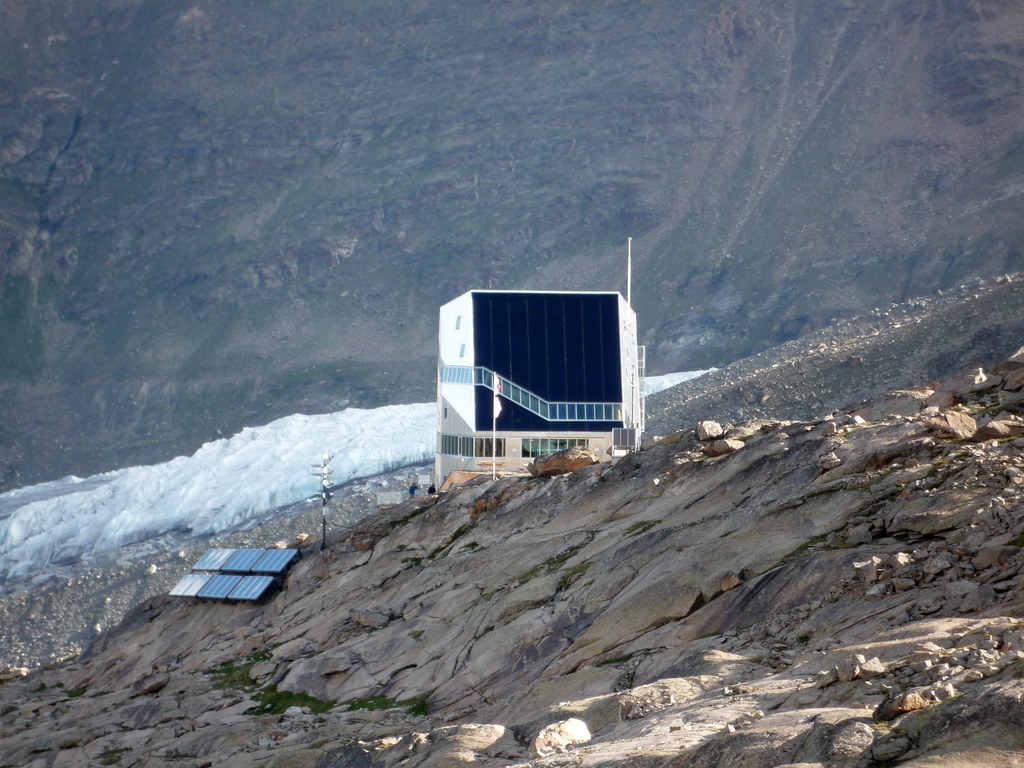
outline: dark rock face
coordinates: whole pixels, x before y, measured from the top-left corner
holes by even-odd
[[[239,426],[287,413],[430,397],[436,306],[469,287],[622,288],[624,239],[634,236],[634,294],[654,372],[717,365],[816,330],[857,311],[1024,267],[1021,211],[1024,12],[1011,0],[974,7],[948,2],[891,8],[806,2],[783,6],[747,0],[729,5],[613,2],[558,9],[537,0],[521,0],[495,11],[475,4],[381,2],[368,9],[317,0],[298,0],[280,13],[243,4],[5,0],[0,7],[0,231],[0,481],[7,485],[165,458]]]

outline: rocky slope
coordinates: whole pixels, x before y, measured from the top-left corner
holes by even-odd
[[[68,764],[364,767],[369,766],[765,766],[1018,766],[1024,758],[1024,619],[1024,356],[1024,350],[980,376],[976,368],[928,387],[896,392],[826,419],[696,425],[654,441],[636,455],[551,479],[507,477],[406,504],[360,522],[325,551],[307,550],[279,595],[257,607],[153,598],[77,658],[0,686],[2,764],[24,766]]]
[[[647,400],[648,433],[664,435],[707,418],[729,421],[763,418],[818,418],[837,408],[853,409],[861,402],[892,390],[937,382],[962,368],[995,366],[1024,336],[1024,272],[985,281],[971,281],[941,295],[884,306],[749,357],[658,394]]]
[[[296,411],[430,399],[437,304],[469,288],[624,289],[625,238],[634,237],[634,297],[654,373],[722,365],[867,309],[1024,267],[1021,194],[1024,184],[1024,10],[1016,0],[855,3],[612,1],[554,6],[544,0],[512,0],[500,8],[464,0],[294,1],[284,7],[225,0],[1,0],[0,5],[0,436],[0,488],[168,459],[217,436]]]
[[[894,389],[940,379],[965,366],[993,366],[1024,336],[1024,275],[1018,274],[960,287],[944,296],[914,300],[875,311],[739,361],[648,399],[648,435],[667,435],[706,419],[726,421],[772,418],[819,418],[836,409],[853,410],[862,400]],[[194,558],[208,546],[256,546],[261,542],[289,539],[298,532],[313,534],[320,527],[319,511],[301,505],[267,512],[267,525],[216,541],[166,538],[113,554],[107,561],[83,562],[34,577],[31,584],[6,580],[0,587],[0,666],[33,667],[80,651],[104,629],[115,625],[139,601],[167,591],[177,581],[183,559]],[[404,488],[407,470],[347,486],[332,503],[328,513],[329,533],[374,511],[374,494],[384,486]]]

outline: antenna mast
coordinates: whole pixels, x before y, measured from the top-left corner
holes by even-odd
[[[631,307],[631,275],[632,271],[631,260],[631,242],[632,238],[628,236],[627,241],[627,304]]]

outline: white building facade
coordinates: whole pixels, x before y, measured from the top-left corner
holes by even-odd
[[[643,348],[637,345],[636,314],[618,292],[478,291],[467,292],[440,308],[435,479],[441,484],[453,471],[480,473],[524,471],[533,458],[576,446],[590,448],[604,461],[638,447],[644,425]]]

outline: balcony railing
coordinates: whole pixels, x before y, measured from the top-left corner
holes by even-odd
[[[548,421],[622,421],[622,402],[552,402],[540,397],[526,389],[482,366],[450,366],[442,364],[440,368],[441,382],[479,385],[494,391],[496,379],[501,383],[500,395]]]

